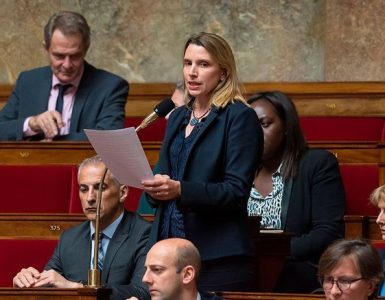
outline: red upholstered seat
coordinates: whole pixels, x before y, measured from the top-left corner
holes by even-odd
[[[0,287],[8,287],[12,286],[12,278],[23,268],[31,266],[42,272],[44,267],[52,255],[57,244],[58,240],[47,240],[5,239],[0,239],[0,264],[1,268],[0,275]]]
[[[71,195],[69,207],[69,213],[83,213],[83,212],[79,196],[79,187],[77,177],[78,168],[76,166],[73,171],[72,181],[71,188]]]
[[[73,171],[77,166],[69,165],[0,165],[0,187],[1,193],[0,210],[3,214],[5,212],[28,213],[67,213],[69,210],[69,204],[71,195]]]
[[[384,119],[379,117],[320,117],[300,117],[300,122],[307,141],[380,141],[384,135],[383,131],[384,123]]]
[[[137,210],[139,202],[140,197],[142,193],[142,191],[143,190],[131,187],[130,186],[127,198],[125,202],[125,207],[127,210],[135,212]]]
[[[166,119],[162,118],[160,118],[153,123],[138,132],[138,136],[141,141],[163,141],[163,139],[167,123]],[[125,120],[125,127],[135,127],[135,128],[142,122],[143,118],[144,117],[127,117]]]
[[[371,193],[379,184],[379,166],[372,164],[359,164],[355,165],[340,165],[340,169],[346,195],[346,215],[365,215],[369,216],[373,215],[377,215],[377,208],[370,204],[369,197]]]
[[[385,241],[383,240],[372,240],[372,242],[371,240],[372,244],[376,249],[381,250],[385,249]]]

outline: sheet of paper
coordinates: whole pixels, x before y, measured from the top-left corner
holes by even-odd
[[[138,136],[134,127],[115,130],[94,130],[86,129],[84,130],[89,140],[96,152],[102,159],[105,164],[118,180],[123,184],[141,189],[143,188],[141,181],[144,180],[153,178],[153,174]]]

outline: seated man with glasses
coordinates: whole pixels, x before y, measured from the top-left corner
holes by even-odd
[[[360,240],[338,240],[327,248],[322,255],[319,262],[319,269],[318,274],[327,299],[338,299],[342,300],[346,299],[353,300],[376,299],[379,285],[383,278],[382,262],[376,249],[371,244],[366,241]]]

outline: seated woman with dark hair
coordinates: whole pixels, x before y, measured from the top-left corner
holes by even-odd
[[[262,159],[255,176],[254,183],[248,203],[248,216],[258,215],[262,217],[261,228],[270,229],[278,229],[295,234],[291,240],[290,258],[286,261],[275,288],[275,292],[287,292],[308,293],[320,287],[317,278],[317,263],[321,254],[331,242],[344,237],[344,224],[345,196],[337,159],[330,152],[323,150],[309,149],[301,129],[297,112],[293,103],[290,98],[281,92],[265,92],[251,96],[248,102],[256,112],[261,123],[264,134],[264,145]]]
[[[352,300],[356,300],[377,299],[377,294],[379,283],[383,280],[382,262],[376,249],[371,244],[366,241],[360,240],[339,240],[328,247],[321,257],[319,263],[319,277],[327,299]]]

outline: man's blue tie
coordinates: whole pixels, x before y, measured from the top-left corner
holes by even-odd
[[[103,233],[100,234],[99,245],[98,262],[98,266],[99,270],[102,270],[103,268],[104,257],[105,255],[103,247],[103,243],[105,239]]]
[[[59,84],[59,90],[57,99],[56,104],[56,111],[57,111],[61,114],[62,114],[64,99],[64,95],[67,89],[71,87],[73,85],[69,84],[65,85]]]
[[[106,236],[102,233],[101,233],[99,238],[98,263],[98,269],[102,271],[105,254],[103,246],[105,241],[106,241]],[[92,258],[91,264],[92,268],[95,268],[94,263],[94,259]],[[92,238],[95,242],[94,235],[94,234],[93,234]],[[94,243],[94,247],[96,246]]]

